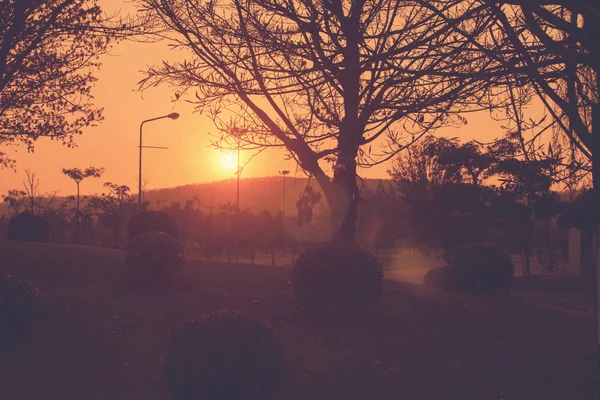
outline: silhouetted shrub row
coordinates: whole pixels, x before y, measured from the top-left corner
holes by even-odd
[[[333,306],[344,306],[373,304],[380,300],[381,296],[383,273],[382,265],[374,255],[367,251],[358,247],[351,247],[331,245],[310,249],[300,255],[293,266],[290,280],[295,298],[307,309],[321,309]]]
[[[448,265],[433,268],[426,274],[424,279],[426,284],[434,285],[448,289],[477,294],[509,293],[514,273],[514,267],[510,256],[491,246],[480,244],[474,244],[458,249],[450,258]]]
[[[220,400],[268,400],[272,398],[277,385],[282,378],[283,368],[283,353],[274,336],[272,329],[262,321],[240,313],[223,311],[185,323],[173,334],[165,357],[163,361],[162,374],[163,382],[168,392],[174,400],[197,400],[201,399]]]
[[[424,281],[426,284],[440,287],[448,289],[453,289],[453,278],[452,271],[449,265],[443,265],[432,268],[426,273],[424,277]]]
[[[38,216],[28,212],[15,215],[9,222],[7,238],[11,241],[38,242],[48,242],[50,237],[50,227],[47,221]]]
[[[186,259],[183,245],[171,235],[164,232],[150,231],[138,235],[133,238],[126,256],[126,263],[130,267],[132,275],[136,280],[154,283],[163,283],[170,282],[176,274],[182,270],[186,263]]]
[[[0,346],[10,346],[20,343],[26,338],[32,317],[38,304],[39,291],[37,287],[27,280],[16,279],[9,275],[0,278]]]
[[[138,235],[152,231],[159,231],[167,233],[177,239],[179,238],[177,222],[168,214],[162,211],[146,210],[133,215],[127,225],[129,237],[132,241]]]

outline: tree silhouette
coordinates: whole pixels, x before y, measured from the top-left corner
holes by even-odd
[[[124,225],[128,217],[136,211],[137,207],[136,202],[131,198],[130,189],[127,185],[119,185],[111,182],[107,182],[103,185],[109,190],[101,195],[91,198],[86,207],[94,210],[98,210],[102,211],[102,218],[105,224],[111,227],[113,240],[113,247],[118,247],[119,243],[119,231]]]
[[[76,205],[76,235],[75,239],[77,245],[79,242],[79,236],[80,214],[80,185],[81,181],[85,179],[90,177],[99,178],[103,174],[104,170],[103,168],[98,168],[91,166],[82,171],[82,170],[78,168],[73,168],[69,169],[63,168],[62,173],[67,176],[75,182],[77,186]]]
[[[587,175],[592,172],[594,199],[592,218],[597,225],[596,232],[600,226],[600,139],[600,63],[600,47],[597,39],[600,32],[600,7],[597,1],[591,0],[563,1],[537,0],[512,0],[505,2],[489,1],[488,5],[497,22],[492,31],[495,39],[509,43],[511,49],[505,53],[504,64],[507,73],[528,84],[529,90],[524,96],[536,96],[544,105],[549,118],[532,137],[540,139],[545,132],[553,133],[552,148],[548,148],[548,152],[556,153],[561,144],[567,150],[560,153],[567,175]],[[507,109],[514,131],[520,133],[528,126],[523,116],[521,93],[511,89],[511,103]],[[600,241],[595,246],[600,249]],[[600,251],[595,254],[600,258]],[[595,267],[591,272],[596,273]],[[600,236],[596,234],[597,241]]]
[[[32,152],[36,140],[40,137],[48,137],[74,147],[74,135],[81,134],[84,127],[94,125],[102,120],[102,110],[92,104],[91,88],[96,80],[93,73],[100,67],[98,56],[107,52],[113,40],[136,33],[136,22],[104,15],[97,0],[31,0],[27,1],[0,1],[0,107],[0,144],[23,144]],[[0,153],[0,164],[11,165],[5,153]]]
[[[40,183],[36,173],[26,167],[25,171],[26,179],[23,183],[23,190],[14,189],[9,191],[3,198],[3,200],[14,214],[18,214],[22,211],[37,215],[41,215],[46,211],[53,208],[56,198],[56,192],[50,193],[42,193],[39,187]]]
[[[337,241],[353,242],[360,194],[357,182],[357,168],[386,161],[411,140],[411,133],[417,138],[439,127],[465,123],[457,112],[482,106],[488,89],[494,82],[495,61],[470,42],[452,34],[452,29],[459,26],[475,39],[486,32],[486,23],[478,22],[482,12],[488,14],[485,4],[465,1],[328,0],[324,1],[222,0],[203,2],[196,0],[137,0],[141,5],[176,48],[186,48],[193,57],[183,62],[167,62],[149,69],[140,87],[145,88],[164,83],[176,87],[175,99],[187,98],[201,110],[206,109],[223,133],[215,142],[220,147],[237,148],[238,142],[243,149],[283,148],[300,166],[317,180],[330,206]],[[239,115],[240,119],[228,120],[222,115]],[[333,178],[328,176],[327,163],[331,166]]]

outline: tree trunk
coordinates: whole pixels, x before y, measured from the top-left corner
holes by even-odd
[[[79,182],[77,182],[77,193],[76,214],[76,227],[75,240],[75,244],[79,245],[79,239],[80,233],[79,235],[80,227],[80,189]]]
[[[338,167],[335,172],[333,181],[328,178],[326,174],[315,174],[313,175],[319,184],[324,194],[331,212],[331,226],[334,233],[333,241],[339,243],[349,245],[355,243],[356,225],[358,214],[358,208],[360,199],[356,173],[356,163],[353,157],[349,162],[342,163],[338,161]]]
[[[523,249],[525,250],[522,250],[523,270],[523,276],[528,277],[532,276],[531,271],[531,252],[528,250]]]
[[[355,143],[356,133],[349,130],[347,135],[340,135],[339,144],[340,149],[332,183],[333,189],[333,205],[331,200],[328,195],[328,200],[332,215],[332,224],[335,233],[334,238],[334,242],[346,245],[351,245],[355,243],[356,227],[358,216],[358,210],[360,198],[360,192],[357,183],[356,160],[358,147]]]
[[[594,220],[596,228],[595,232],[596,248],[596,264],[592,271],[591,277],[595,282],[593,295],[597,317],[597,359],[598,371],[600,374],[600,272],[598,271],[600,268],[600,100],[596,99],[596,101],[592,106],[592,172],[593,184]],[[600,91],[600,62],[596,62],[595,68],[596,85],[596,89]],[[589,16],[593,25],[593,31],[597,34],[599,31],[598,25],[600,18]],[[595,42],[591,50],[592,54],[597,59],[600,55],[600,46]]]
[[[338,222],[339,224],[336,235],[333,239],[337,242],[348,245],[355,244],[356,226],[358,215],[358,210],[360,198],[359,190],[356,181],[356,176],[352,177],[344,177],[343,181],[340,183],[341,193],[340,198],[336,207],[337,213],[337,217],[333,219],[334,223]]]
[[[116,249],[119,247],[118,238],[118,234],[119,226],[117,222],[115,222],[113,226],[113,248]]]
[[[586,274],[592,272],[594,268],[594,263],[595,263],[593,255],[594,253],[594,231],[583,227],[580,231],[580,241],[581,257],[580,261],[581,267],[581,273]]]

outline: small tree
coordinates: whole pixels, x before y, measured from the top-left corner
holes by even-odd
[[[62,173],[67,176],[75,182],[77,186],[76,205],[76,235],[75,239],[77,244],[79,244],[79,235],[80,213],[80,185],[81,181],[89,177],[99,178],[103,174],[104,170],[103,168],[89,167],[84,170],[77,168],[73,168],[69,169],[63,168]]]
[[[93,210],[99,210],[103,212],[102,215],[106,224],[111,227],[113,239],[113,247],[117,247],[119,240],[119,230],[124,224],[128,216],[134,213],[137,208],[136,204],[130,193],[130,188],[126,185],[118,185],[107,181],[104,185],[108,191],[92,198],[87,206]]]
[[[536,219],[547,219],[553,217],[558,211],[558,199],[550,190],[552,183],[552,159],[539,160],[529,160],[507,159],[498,163],[493,172],[498,175],[501,183],[496,203],[497,209],[493,211],[495,215],[506,222],[505,228],[513,246],[519,251],[523,262],[523,273],[526,277],[531,275],[531,258],[534,248],[534,224]]]

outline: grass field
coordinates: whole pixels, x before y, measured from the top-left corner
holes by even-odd
[[[170,289],[163,291],[148,291],[126,282],[121,252],[95,248],[25,244],[4,244],[0,250],[3,272],[32,279],[41,289],[44,307],[26,346],[0,353],[0,399],[79,400],[167,400],[158,378],[161,358],[170,330],[179,323],[191,317],[223,308],[240,309],[264,319],[273,325],[285,350],[287,363],[286,380],[278,394],[278,400],[333,400],[401,399],[412,400],[533,400],[537,399],[578,400],[599,399],[596,364],[595,319],[584,314],[537,307],[517,298],[474,297],[391,280],[385,280],[384,299],[375,314],[350,321],[311,317],[299,309],[291,297],[288,286],[289,268],[241,265],[192,260]]]

